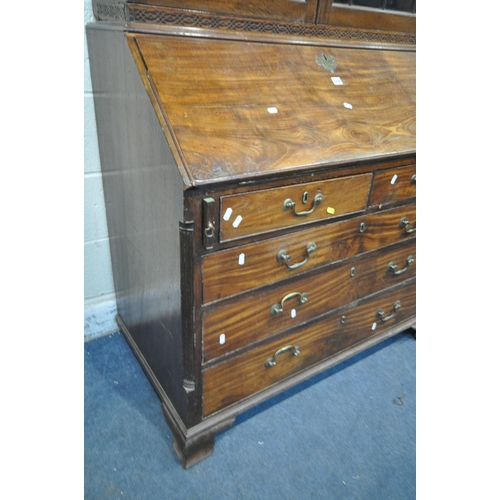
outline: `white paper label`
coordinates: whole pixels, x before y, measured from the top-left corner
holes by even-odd
[[[375,330],[377,328],[377,324],[375,321],[372,326],[372,330]]]
[[[294,309],[292,309],[290,315],[291,313],[291,317],[294,318],[296,317],[296,310]]]
[[[390,182],[392,185],[395,184],[396,181],[398,177],[397,174],[394,174],[394,175],[391,180]]]
[[[353,106],[349,103],[345,102],[343,103],[344,107],[345,107],[349,109],[353,109]]]
[[[227,221],[229,220],[231,216],[233,211],[232,208],[228,208],[225,212],[223,218],[226,222]]]
[[[238,261],[239,265],[244,265],[245,261],[245,254],[243,253],[242,252],[239,256]]]
[[[278,113],[278,109],[275,107],[271,107],[267,108],[267,109],[270,114],[274,114]]]
[[[219,341],[221,345],[225,344],[226,339],[225,334],[220,334],[219,339]]]
[[[233,225],[234,228],[237,228],[240,224],[242,220],[242,216],[240,215],[238,215],[234,221],[232,225]]]
[[[331,77],[331,79],[335,86],[336,85],[343,85],[343,82],[340,77],[336,76],[338,77]]]

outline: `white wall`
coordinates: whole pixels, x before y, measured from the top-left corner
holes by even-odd
[[[108,235],[105,212],[95,119],[90,71],[88,57],[87,46],[85,38],[84,63],[84,338],[88,340],[115,332],[119,330],[115,320],[116,307],[110,256]],[[91,0],[84,0],[84,25],[94,20]]]

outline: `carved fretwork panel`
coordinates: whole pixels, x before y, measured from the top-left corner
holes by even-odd
[[[179,10],[167,9],[135,5],[129,5],[129,12],[130,22],[145,23],[151,23],[170,26],[190,27],[259,33],[281,35],[319,37],[358,42],[385,43],[407,45],[416,45],[416,38],[415,34],[395,33],[388,33],[372,30],[353,29],[323,25],[280,23],[265,21],[236,19],[231,17],[202,14],[187,13]]]
[[[125,0],[93,0],[93,11],[96,19],[106,21],[154,24],[158,25],[215,29],[276,35],[301,36],[327,38],[359,42],[410,45],[415,45],[416,25],[416,0],[224,0],[138,0],[132,3]]]

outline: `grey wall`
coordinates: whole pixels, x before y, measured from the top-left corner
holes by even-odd
[[[107,226],[105,212],[95,119],[93,104],[93,98],[86,39],[85,41],[84,58],[84,338],[87,340],[118,331],[118,327],[115,320],[116,307],[110,256]],[[91,0],[84,0],[84,25],[94,20],[92,13],[92,7]]]

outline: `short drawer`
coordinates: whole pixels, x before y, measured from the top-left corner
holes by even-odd
[[[327,270],[303,277],[293,281],[260,293],[248,293],[237,302],[210,307],[203,315],[203,341],[204,361],[206,362],[276,333],[308,321],[318,316],[346,305],[353,301],[375,293],[415,276],[416,272],[416,239],[412,240],[401,246],[391,247],[372,254],[365,254],[349,260],[341,265],[330,266]]]
[[[408,239],[415,235],[414,230],[416,213],[414,204],[368,215],[340,222],[336,222],[317,228],[305,229],[288,235],[230,249],[207,255],[203,259],[203,302],[208,303],[310,271],[325,265],[349,258],[359,254]],[[408,221],[409,226],[403,226],[401,220]]]
[[[416,165],[412,166],[397,168],[388,170],[378,171],[374,173],[373,183],[369,201],[369,206],[382,205],[409,198],[416,196]]]
[[[358,304],[354,303],[348,308],[343,309],[312,325],[308,325],[288,335],[240,355],[218,365],[206,369],[203,373],[203,415],[207,416],[262,390],[329,357],[345,350],[404,321],[415,317],[416,312],[415,297],[415,281],[411,280],[398,289],[391,289],[386,293]]]
[[[247,236],[269,232],[274,230],[321,220],[326,220],[347,214],[363,211],[366,207],[372,177],[372,173],[327,180],[221,197],[220,208],[220,241],[228,241]]]

